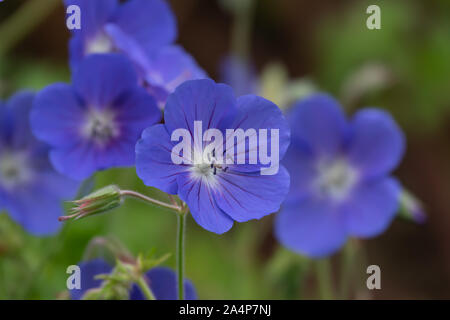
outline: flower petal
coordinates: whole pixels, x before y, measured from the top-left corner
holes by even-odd
[[[123,4],[114,16],[111,22],[115,24],[128,36],[141,46],[145,51],[150,52],[158,48],[171,43],[175,40],[177,33],[176,20],[169,6],[166,1],[156,0],[132,0]]]
[[[146,275],[147,281],[157,301],[158,300],[178,300],[177,289],[177,280],[176,275],[174,271],[168,268],[164,267],[155,267],[147,272]],[[184,279],[184,296],[185,300],[196,300],[197,296],[196,291],[191,281]],[[145,299],[141,291],[137,285],[133,285],[130,294],[130,300],[143,300]]]
[[[145,71],[145,79],[150,85],[163,88],[169,93],[173,92],[178,85],[188,80],[208,78],[206,74],[198,65],[191,55],[190,55],[180,46],[176,45],[172,45],[159,50],[149,57],[149,62],[148,67]]]
[[[0,138],[3,144],[7,145],[7,148],[22,150],[32,150],[43,146],[35,139],[31,132],[29,121],[29,116],[35,95],[32,91],[22,90],[13,95],[6,103],[5,106],[0,105],[1,110],[0,111]]]
[[[45,161],[46,163],[45,167],[41,165],[40,168],[40,172],[36,174],[35,183],[33,187],[37,189],[42,189],[48,196],[56,198],[58,202],[62,200],[70,200],[74,198],[77,194],[78,190],[80,186],[80,183],[74,180],[68,178],[54,171],[53,167],[51,165],[46,157]]]
[[[361,184],[356,186],[351,196],[340,208],[340,212],[344,219],[347,231],[350,235],[360,237],[372,237],[377,235],[386,230],[395,216],[399,207],[401,187],[395,179],[389,178],[383,178]]]
[[[137,71],[140,78],[143,76],[144,72],[148,65],[148,55],[138,41],[131,37],[126,33],[117,25],[112,23],[109,23],[104,27],[106,35],[114,41],[114,46],[116,50],[126,55],[135,65]]]
[[[290,145],[282,163],[287,169],[289,171],[291,179],[290,186],[289,197],[295,197],[299,199],[308,195],[311,193],[314,181],[317,177],[317,166],[316,159],[309,150],[305,150],[295,143]]]
[[[319,155],[332,155],[341,150],[343,146],[347,132],[347,122],[338,102],[328,95],[322,94],[314,94],[300,101],[293,106],[287,117],[291,126],[291,137],[292,143],[297,143],[305,148],[309,148],[312,153]]]
[[[118,98],[129,90],[134,89],[137,85],[137,76],[130,61],[123,56],[118,54],[93,54],[84,59],[79,65],[74,74],[73,79],[73,86],[78,95],[83,98],[85,104],[98,108],[104,108],[115,102]]]
[[[278,161],[282,160],[290,142],[290,128],[280,109],[273,103],[261,97],[254,95],[246,95],[238,98],[237,102],[238,106],[238,114],[230,129],[241,129],[245,131],[254,128],[257,140],[257,145],[250,150],[249,142],[251,137],[237,141],[231,141],[232,139],[226,139],[225,144],[229,144],[234,145],[235,150],[227,146],[223,148],[227,151],[226,159],[233,158],[228,153],[234,154],[234,163],[238,163],[239,150],[242,148],[245,152],[245,164],[240,164],[232,166],[233,170],[244,171],[258,171],[261,166],[265,167],[269,166],[260,163],[259,153],[261,148],[271,154],[278,153]],[[253,151],[258,154],[258,165],[249,164],[249,154]],[[277,144],[271,145],[271,130],[278,130],[279,139]],[[260,129],[266,130],[267,134],[267,139],[262,139]]]
[[[276,217],[275,224],[275,233],[278,240],[286,247],[298,253],[317,258],[329,255],[338,250],[346,242],[346,232],[342,217],[338,216],[330,203],[313,197],[308,197],[304,199],[291,201],[287,200]]]
[[[221,82],[225,83],[231,86],[238,97],[243,95],[256,93],[258,90],[257,75],[254,66],[238,56],[234,55],[230,55],[225,57],[221,62],[220,66],[220,70]]]
[[[171,156],[173,145],[171,141],[168,132],[163,124],[157,124],[145,130],[142,135],[142,139],[136,144],[136,171],[138,176],[146,185],[155,187],[171,194],[176,194],[178,190],[177,181],[177,175],[188,168],[184,165],[175,165],[172,161]]]
[[[358,167],[366,178],[376,177],[388,173],[398,165],[405,151],[405,139],[401,130],[389,114],[381,110],[373,109],[365,109],[358,112],[354,117],[352,123],[352,135],[349,144],[349,148],[348,152],[349,160],[354,166]]]
[[[229,128],[236,114],[237,110],[236,100],[233,94],[231,87],[221,84],[217,84],[213,81],[208,79],[202,79],[200,80],[193,80],[187,81],[176,88],[175,92],[168,97],[164,116],[167,129],[170,135],[174,130],[183,128],[189,130],[193,138],[194,136],[194,121],[202,121],[203,132],[210,128],[222,130]]]
[[[116,115],[115,121],[119,128],[120,135],[114,139],[105,147],[98,150],[97,166],[105,168],[121,166],[131,166],[135,164],[135,146],[145,128],[149,127],[157,122],[161,119],[161,112],[158,108],[154,99],[142,88],[137,88],[129,91],[117,101],[115,105],[111,107]]]
[[[80,181],[89,178],[97,169],[97,152],[94,144],[88,141],[79,140],[78,144],[63,148],[54,149],[50,151],[50,160],[56,171],[75,180]]]
[[[139,137],[144,129],[160,121],[162,116],[161,112],[157,106],[156,101],[142,88],[138,87],[133,90],[126,93],[128,94],[121,99],[120,98],[112,108],[117,114],[117,121],[121,128],[126,128],[133,131]]]
[[[81,139],[80,128],[83,122],[84,107],[82,107],[70,85],[59,83],[47,87],[37,94],[30,115],[31,127],[34,135],[39,139],[53,146],[68,146],[77,142]]]
[[[4,207],[14,221],[21,225],[27,232],[37,236],[41,236],[50,235],[58,231],[61,225],[58,221],[58,217],[63,215],[63,207],[61,198],[50,194],[51,191],[46,188],[45,181],[41,181],[38,187],[31,188],[27,187],[19,191],[15,191],[14,194],[10,194],[4,203]]]
[[[233,226],[233,220],[224,212],[220,208],[217,204],[210,186],[205,182],[203,178],[199,179],[195,179],[188,173],[184,174],[178,175],[177,179],[178,185],[178,192],[180,199],[186,202],[195,221],[202,227],[209,231],[219,234],[225,233],[227,231]]]
[[[9,139],[11,135],[12,131],[12,127],[11,126],[12,122],[10,120],[10,112],[6,107],[5,103],[0,100],[0,146],[1,148],[1,144],[6,143]]]
[[[70,67],[72,71],[75,70],[78,65],[85,55],[85,42],[82,36],[82,35],[77,33],[72,36],[69,41],[69,55],[70,53],[69,61]]]
[[[273,175],[262,175],[259,173],[245,173],[229,171],[225,172],[221,172],[217,175],[219,184],[214,190],[214,195],[216,202],[223,211],[227,213],[230,217],[239,222],[244,222],[253,219],[259,219],[267,215],[279,210],[281,204],[289,190],[289,174],[285,168],[281,166],[277,174]]]

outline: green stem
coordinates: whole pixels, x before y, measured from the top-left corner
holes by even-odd
[[[11,16],[6,21],[0,25],[0,55],[4,54],[23,38],[27,35],[27,33],[40,23],[60,4],[60,0],[28,0]]]
[[[331,267],[329,259],[321,259],[316,262],[316,270],[318,286],[319,295],[320,299],[325,300],[329,300],[333,299],[333,294],[331,274]]]
[[[348,299],[350,292],[352,288],[352,283],[354,268],[355,261],[356,255],[356,249],[355,244],[352,239],[347,243],[342,252],[341,258],[340,275],[340,291],[339,293],[340,299]]]
[[[251,35],[251,29],[253,18],[253,12],[254,0],[245,0],[245,5],[239,4],[234,10],[234,19],[232,34],[232,52],[236,55],[245,60],[248,58],[249,53],[250,49]]]
[[[179,206],[166,203],[149,197],[134,191],[130,190],[121,190],[120,193],[123,196],[133,197],[144,201],[149,203],[167,208],[179,212],[182,210]]]
[[[185,227],[186,217],[187,213],[179,213],[178,216],[178,221],[177,244],[177,272],[178,294],[178,300],[184,300],[184,253],[185,231]]]
[[[147,300],[156,300],[154,295],[149,286],[148,285],[147,281],[143,278],[145,277],[140,277],[137,281],[137,283],[139,287],[142,291]]]

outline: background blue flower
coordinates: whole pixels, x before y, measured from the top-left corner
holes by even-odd
[[[168,4],[161,0],[131,0],[121,4],[116,0],[64,0],[65,6],[78,5],[81,10],[81,30],[72,30],[73,36],[70,42],[70,54],[71,66],[74,67],[81,61],[84,56],[95,53],[106,53],[120,50],[139,66],[143,66],[147,61],[147,55],[157,49],[173,42],[177,35],[176,20]]]
[[[356,113],[350,122],[347,121],[338,103],[327,95],[318,94],[309,97],[294,105],[288,117],[292,130],[291,145],[285,157],[285,163],[292,177],[291,190],[281,211],[277,216],[275,229],[278,240],[287,247],[300,253],[315,257],[325,256],[338,250],[344,243],[348,236],[363,237],[373,237],[383,232],[389,226],[399,207],[400,186],[398,182],[388,175],[398,165],[404,153],[405,139],[402,132],[388,113],[377,109],[367,108]]]
[[[146,129],[136,147],[136,169],[138,175],[146,185],[155,187],[172,194],[178,194],[182,200],[186,202],[196,222],[207,230],[220,234],[229,230],[235,221],[242,222],[254,219],[259,219],[266,215],[277,211],[289,188],[289,174],[282,165],[275,175],[260,175],[261,164],[236,164],[225,167],[216,167],[210,163],[188,163],[177,165],[172,162],[171,154],[174,144],[171,140],[171,133],[177,129],[188,129],[192,134],[195,121],[202,121],[203,132],[210,128],[221,130],[225,138],[225,129],[279,129],[279,138],[280,158],[281,160],[289,144],[289,127],[280,110],[271,102],[255,95],[243,96],[236,100],[231,88],[223,84],[217,84],[210,79],[187,81],[181,85],[169,96],[165,110],[165,124],[159,124]],[[194,152],[200,152],[203,147],[194,148]],[[248,145],[245,153],[248,157]],[[245,144],[245,140],[237,142]]]
[[[58,171],[74,179],[81,180],[87,178],[96,171],[119,166],[133,166],[135,157],[134,152],[134,146],[143,129],[159,121],[161,117],[161,113],[156,104],[155,100],[142,88],[137,85],[137,77],[130,62],[124,57],[118,54],[90,55],[82,61],[73,76],[71,85],[59,83],[48,86],[37,95],[31,115],[31,121],[33,132],[38,138],[48,143],[52,147],[50,157],[52,163]]]
[[[185,81],[190,80],[208,78],[207,74],[199,67],[197,63],[181,46],[174,45],[172,46],[167,46],[150,55],[144,71],[144,78],[148,87],[148,91],[156,98],[159,106],[162,110],[166,102],[168,95],[174,91],[176,87]]]
[[[63,214],[62,201],[74,197],[78,188],[78,183],[68,179],[55,172],[48,159],[48,146],[38,141],[32,136],[29,124],[29,116],[34,97],[34,93],[23,91],[13,96],[5,105],[0,104],[0,210],[5,209],[13,219],[29,232],[38,235],[45,235],[57,232],[59,225],[57,217]]]
[[[220,72],[221,82],[225,83],[231,86],[237,96],[248,94],[256,94],[259,89],[257,74],[254,66],[246,60],[235,55],[228,55],[221,60],[220,67]]]
[[[148,271],[145,275],[149,286],[157,300],[177,300],[177,281],[175,272],[166,267],[155,267]],[[95,259],[83,262],[79,264],[81,272],[81,289],[71,289],[70,291],[71,299],[80,300],[87,291],[101,286],[102,280],[100,279],[94,279],[97,275],[110,273],[113,268],[105,261],[101,259]],[[197,296],[196,291],[191,281],[184,279],[185,300],[196,300]],[[144,297],[139,287],[135,283],[130,290],[130,300],[143,300]]]

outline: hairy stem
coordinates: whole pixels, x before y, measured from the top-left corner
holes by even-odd
[[[177,205],[169,204],[149,197],[134,191],[128,190],[121,190],[121,195],[124,196],[132,197],[145,201],[145,202],[160,206],[177,211],[177,212],[181,212],[181,208]]]
[[[350,239],[344,248],[341,254],[340,282],[340,299],[346,299],[350,298],[353,283],[352,282],[353,277],[355,269],[354,267],[355,263],[356,253],[356,248],[355,243]]]
[[[137,281],[137,284],[143,293],[147,300],[156,300],[155,297],[144,277],[140,277]]]
[[[248,59],[250,49],[251,37],[251,30],[253,19],[253,14],[255,2],[254,0],[247,0],[245,5],[237,6],[240,8],[234,10],[234,20],[232,34],[232,53],[245,60]]]
[[[186,212],[178,214],[178,221],[177,244],[177,272],[178,294],[178,300],[184,300],[184,250],[185,234]]]
[[[325,300],[329,300],[333,299],[333,293],[332,284],[330,259],[321,259],[316,262],[316,270],[318,286],[319,295],[320,299]]]

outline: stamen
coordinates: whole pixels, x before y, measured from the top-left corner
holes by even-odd
[[[109,36],[102,32],[103,33],[100,33],[90,41],[87,44],[85,52],[86,54],[105,53],[112,52],[114,48],[113,44]]]
[[[332,161],[323,161],[318,164],[318,177],[315,182],[316,187],[318,191],[322,196],[329,197],[335,200],[340,200],[346,197],[346,196],[355,184],[357,180],[357,173],[348,163],[344,158]]]
[[[215,149],[214,149],[204,157],[200,157],[200,152],[195,159],[200,159],[199,163],[194,164],[191,170],[195,178],[205,178],[212,181],[211,178],[217,175],[219,171],[217,170],[221,170],[225,172],[229,168],[222,164],[217,162]]]
[[[23,184],[30,180],[32,178],[32,174],[26,160],[25,154],[19,153],[6,152],[0,155],[0,185],[8,189],[10,189],[18,185]]]
[[[91,110],[87,116],[87,121],[83,131],[84,136],[88,137],[88,138],[93,140],[99,144],[103,145],[119,135],[119,130],[117,125],[115,121],[115,117],[113,113],[109,110],[93,111]]]

